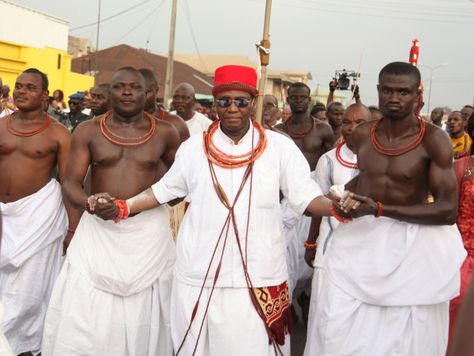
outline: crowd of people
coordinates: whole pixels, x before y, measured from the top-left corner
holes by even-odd
[[[311,104],[311,90],[305,83],[290,84],[284,108],[273,95],[264,95],[262,121],[256,120],[257,74],[253,68],[228,64],[215,70],[212,109],[197,103],[193,86],[180,82],[174,89],[170,111],[158,102],[158,82],[154,71],[129,67],[117,69],[110,82],[69,96],[67,106],[61,89],[49,96],[48,77],[36,68],[26,69],[16,80],[12,98],[3,84],[0,118],[0,355],[131,355],[165,356],[190,355],[290,355],[295,311],[291,302],[298,300],[307,332],[304,355],[468,355],[472,351],[469,318],[456,319],[473,308],[474,290],[465,298],[474,265],[474,112],[470,105],[448,113],[442,108],[434,108],[429,119],[419,115],[423,106],[420,71],[409,63],[393,62],[381,69],[377,89],[380,105],[367,107],[354,86],[353,103],[346,107],[333,99],[337,84],[331,81],[328,102]]]

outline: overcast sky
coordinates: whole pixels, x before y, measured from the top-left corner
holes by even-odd
[[[378,73],[385,64],[394,61],[407,61],[412,39],[418,38],[421,44],[419,61],[425,87],[425,102],[428,102],[430,68],[435,68],[431,94],[431,110],[436,106],[448,106],[455,110],[474,102],[474,0],[273,0],[271,27],[270,27],[272,50],[269,66],[276,68],[301,69],[311,71],[313,78],[311,85],[314,89],[319,85],[326,87],[336,69],[357,69],[362,58],[360,67],[361,77],[359,83],[363,102],[368,105],[377,104],[376,86]],[[242,55],[256,61],[257,55],[254,43],[262,39],[265,0],[178,0],[178,10],[175,52],[184,53]],[[171,0],[102,0],[99,49],[123,43],[159,54],[167,54],[168,47]],[[95,45],[97,29],[98,0],[84,0],[77,2],[58,0],[11,0],[69,21],[72,36],[89,37]],[[136,7],[108,20],[107,18],[135,6]]]

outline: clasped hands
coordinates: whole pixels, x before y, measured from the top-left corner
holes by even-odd
[[[332,205],[337,214],[344,218],[356,218],[367,215],[376,215],[377,211],[377,203],[373,199],[345,190],[344,191],[344,186],[332,186],[327,197],[332,201]]]
[[[119,212],[119,209],[115,203],[116,198],[111,196],[107,193],[99,193],[92,195],[87,198],[88,210],[91,214],[95,214],[96,215],[104,220],[114,220],[117,216]]]

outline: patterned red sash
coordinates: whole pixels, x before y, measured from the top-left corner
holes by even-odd
[[[253,288],[253,292],[254,292],[265,319],[264,320],[274,339],[279,345],[285,345],[285,334],[291,334],[293,330],[293,325],[289,292],[287,282],[284,282],[278,286],[274,286],[259,288]]]

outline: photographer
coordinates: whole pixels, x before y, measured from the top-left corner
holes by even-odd
[[[329,93],[327,101],[327,105],[334,101],[334,90],[339,89],[338,86],[338,82],[335,77],[329,84]],[[351,86],[351,90],[353,94],[352,100],[353,98],[357,104],[362,104],[362,103],[361,99],[360,101],[359,88],[357,84],[352,84]],[[345,90],[343,89],[342,89],[340,90]]]

